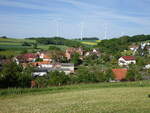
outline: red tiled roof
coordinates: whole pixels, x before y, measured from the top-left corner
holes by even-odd
[[[135,60],[135,57],[133,56],[122,56],[123,59],[127,61],[130,60]]]
[[[50,64],[50,62],[48,61],[44,61],[40,62],[32,62],[31,64],[34,66],[45,64]]]
[[[126,75],[127,75],[127,71],[129,70],[125,69],[112,69],[114,75],[116,80],[121,80],[125,79]]]
[[[36,58],[37,56],[37,54],[32,53],[29,53],[22,55],[27,58]]]
[[[38,55],[34,53],[26,53],[28,54],[24,54],[16,57],[18,58],[22,58],[26,59],[31,58],[37,58]]]

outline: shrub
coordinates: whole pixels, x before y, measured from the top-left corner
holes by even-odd
[[[27,42],[23,42],[22,45],[23,46],[31,46],[31,44]]]
[[[70,79],[68,75],[64,75],[66,74],[64,72],[54,71],[52,72],[51,72],[47,75],[50,77],[49,82],[48,80],[49,85],[54,85],[58,86],[62,85],[66,85]]]
[[[35,80],[37,88],[43,88],[48,86],[48,80],[49,80],[47,76],[42,76],[44,77],[37,77]]]
[[[14,62],[9,63],[4,65],[0,74],[0,86],[1,88],[16,87],[28,87],[30,86],[30,82],[32,78],[31,75],[31,69],[23,69],[23,67],[19,65],[18,65]]]
[[[131,81],[142,80],[142,77],[140,73],[139,74],[139,69],[135,66],[134,65],[130,65],[129,70],[128,69],[126,80]]]

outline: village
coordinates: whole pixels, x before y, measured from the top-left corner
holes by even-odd
[[[75,64],[71,62],[71,60],[74,54],[77,53],[79,56],[79,58],[82,62],[86,57],[94,55],[97,56],[94,58],[101,58],[101,54],[102,54],[100,50],[95,48],[94,50],[94,48],[90,51],[86,51],[81,47],[77,48],[73,48],[73,47],[71,48],[67,48],[64,53],[56,55],[58,54],[56,52],[55,56],[52,56],[52,53],[48,51],[39,51],[35,53],[27,53],[19,55],[13,58],[13,62],[14,60],[18,65],[22,65],[25,68],[29,66],[33,67],[34,69],[33,73],[32,71],[32,76],[35,77],[39,77],[46,76],[49,72],[56,71],[63,72],[67,75],[74,74],[77,69]],[[121,68],[112,68],[113,76],[114,74],[115,79],[110,81],[120,81],[125,79],[127,74],[128,68],[129,70],[129,65],[133,64],[136,65],[136,61],[137,62],[135,54],[138,50],[140,48],[144,51],[144,49],[148,50],[148,51],[150,55],[150,43],[141,43],[141,45],[133,45],[133,44],[129,46],[129,51],[131,51],[131,52],[130,56],[120,56],[120,57],[117,62],[117,65]],[[142,69],[150,69],[150,64],[148,64]],[[61,58],[65,58],[66,60],[67,61],[63,62],[59,59]],[[144,52],[143,52],[140,54],[144,55]],[[56,56],[58,56],[59,55],[58,59]],[[128,50],[124,50],[125,52]],[[57,58],[54,58],[55,57]]]

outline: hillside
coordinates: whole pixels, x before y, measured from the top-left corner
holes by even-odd
[[[62,87],[62,91],[56,88],[52,90],[45,93],[28,94],[22,95],[16,95],[0,97],[0,111],[4,113],[6,112],[11,113],[34,113],[32,112],[41,113],[134,113],[149,113],[150,109],[150,104],[149,102],[150,98],[148,98],[149,90],[149,86],[147,87],[142,86],[142,82],[141,81],[141,86],[132,86],[131,84],[128,86],[128,83],[119,83],[121,85],[126,84],[127,86],[119,86],[115,88],[111,87],[105,88],[107,87],[102,87],[100,86],[104,84],[83,85],[70,86]],[[113,83],[113,84],[117,84],[118,83]],[[129,86],[131,85],[132,87]]]

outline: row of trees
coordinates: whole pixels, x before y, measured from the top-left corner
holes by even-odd
[[[36,38],[29,38],[27,39],[36,40],[37,43],[40,44],[48,45],[49,44],[59,45],[63,45],[71,47],[75,47],[84,46],[78,41],[65,39],[61,37],[50,37],[52,38],[46,37],[40,37]]]
[[[109,82],[109,81],[114,79],[114,76],[111,69],[98,66],[82,66],[78,67],[78,70],[74,73],[76,74],[67,75],[63,72],[53,71],[54,72],[49,72],[46,76],[40,77],[35,77],[37,78],[32,77],[33,68],[32,67],[24,68],[20,65],[15,64],[17,63],[12,62],[8,64],[6,64],[4,65],[2,70],[0,72],[0,88],[19,87],[26,88],[24,87],[29,87],[31,86],[31,82],[33,79],[36,83],[36,87],[41,88],[41,87],[54,86],[67,85],[71,84],[86,83],[92,83],[105,82]],[[136,67],[132,66],[133,67],[129,68],[127,76],[125,80],[132,81],[141,80],[142,78],[141,74],[140,74],[138,69]]]

